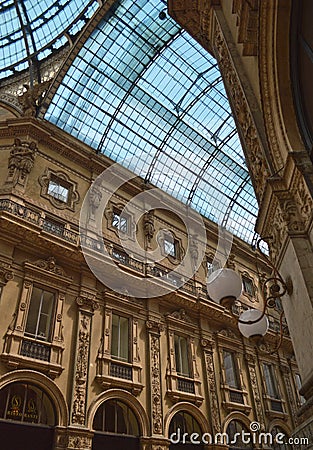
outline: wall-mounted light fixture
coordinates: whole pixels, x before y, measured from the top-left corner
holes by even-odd
[[[239,331],[247,338],[252,339],[263,337],[268,330],[269,322],[266,313],[267,308],[271,308],[275,307],[277,299],[281,299],[283,295],[287,294],[291,295],[292,291],[292,283],[290,279],[285,282],[278,270],[265,254],[260,251],[260,239],[257,244],[257,249],[267,261],[268,265],[272,268],[272,274],[263,282],[261,291],[263,300],[263,310],[249,309],[243,312],[238,318],[233,313],[233,307],[236,301],[240,296],[242,292],[242,281],[240,277],[234,270],[226,268],[219,269],[213,272],[209,277],[207,283],[207,289],[209,297],[214,301],[228,309],[233,316],[237,318]],[[280,338],[274,351],[277,351],[282,342],[283,334],[283,311],[280,317]]]

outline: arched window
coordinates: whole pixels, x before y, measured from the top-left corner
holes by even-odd
[[[32,384],[24,383],[12,383],[0,391],[0,419],[10,420],[22,422],[52,426],[56,424],[55,412],[51,401],[47,395],[40,389]]]
[[[199,450],[204,449],[201,440],[202,436],[202,432],[199,424],[193,416],[187,412],[182,411],[175,414],[171,421],[169,429],[169,436],[171,443],[170,449],[181,450],[179,449],[187,450],[195,448]],[[195,440],[200,441],[196,444],[194,441]],[[197,434],[197,438],[195,438],[195,434]],[[193,435],[193,442],[191,437]]]
[[[228,425],[226,432],[227,435],[229,440],[229,449],[236,450],[242,450],[253,449],[253,444],[251,443],[246,443],[242,441],[243,432],[248,433],[249,433],[249,431],[242,422],[241,422],[237,420],[232,420]]]
[[[288,440],[288,437],[285,431],[281,428],[277,426],[276,426],[272,428],[271,433],[273,437],[273,441],[272,446],[273,450],[290,450],[293,448],[287,443],[279,443],[283,441],[285,441],[284,442]],[[279,437],[278,441],[277,443],[276,437]]]
[[[133,436],[140,436],[140,429],[137,418],[131,409],[124,403],[118,400],[114,399],[104,402],[98,409],[94,417],[93,426],[94,430],[107,433],[123,434]]]

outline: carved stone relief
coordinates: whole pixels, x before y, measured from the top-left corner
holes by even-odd
[[[250,384],[252,389],[252,393],[255,405],[255,411],[257,419],[261,427],[261,430],[265,430],[265,421],[262,406],[262,402],[258,385],[257,381],[256,370],[255,372],[256,358],[250,354],[246,354],[245,357],[248,367],[248,371],[250,380]]]
[[[18,189],[24,190],[26,186],[27,180],[29,174],[33,168],[35,159],[37,152],[37,145],[35,142],[23,141],[19,138],[15,138],[14,143],[10,150],[10,154],[8,162],[8,174],[6,182],[6,186],[11,186]]]
[[[88,366],[90,346],[90,337],[92,314],[96,306],[94,300],[80,296],[77,299],[77,303],[79,307],[78,318],[78,334],[77,339],[76,362],[74,379],[73,398],[71,420],[72,424],[85,425],[85,421],[87,392]]]
[[[0,286],[1,286],[5,285],[8,281],[12,280],[14,277],[13,271],[10,264],[5,262],[0,261]]]
[[[204,351],[205,363],[209,391],[210,405],[210,409],[212,421],[213,434],[221,432],[221,424],[219,414],[219,404],[217,396],[217,388],[216,383],[214,363],[213,356],[213,352],[212,348],[210,344],[206,339],[202,339],[201,344]]]
[[[238,76],[232,63],[222,31],[218,23],[216,27],[214,47],[215,51],[214,53],[218,60],[221,72],[225,81],[230,99],[233,106],[239,127],[246,147],[249,167],[252,177],[256,193],[259,200],[262,198],[265,188],[266,181],[269,176],[269,172],[255,123],[253,118]]]
[[[150,366],[151,399],[152,430],[153,434],[163,434],[163,425],[162,402],[161,382],[160,363],[160,349],[159,334],[163,326],[158,322],[151,320],[146,321],[146,326],[149,333]]]

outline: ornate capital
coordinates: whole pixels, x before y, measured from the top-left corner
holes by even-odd
[[[164,331],[164,325],[162,322],[158,322],[154,320],[150,320],[150,319],[146,321],[146,326],[148,331],[152,333],[155,333],[160,334],[160,332]]]
[[[0,286],[5,284],[9,281],[13,279],[14,275],[13,271],[10,264],[3,262],[0,261]]]
[[[95,295],[87,295],[81,296],[83,295],[76,297],[76,302],[79,308],[88,312],[92,313],[99,308],[99,304],[96,302]]]

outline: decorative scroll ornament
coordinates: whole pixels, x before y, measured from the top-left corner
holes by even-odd
[[[5,284],[9,281],[11,281],[14,277],[13,271],[10,264],[3,262],[0,261],[0,286]]]
[[[62,267],[56,264],[56,260],[55,257],[51,256],[52,257],[47,258],[47,260],[40,259],[31,264],[39,268],[50,272],[54,274],[59,275],[63,277],[67,277],[66,273]]]
[[[192,320],[186,312],[185,309],[182,308],[182,309],[175,311],[171,313],[166,314],[166,317],[172,319],[177,319],[188,323],[192,323]]]

